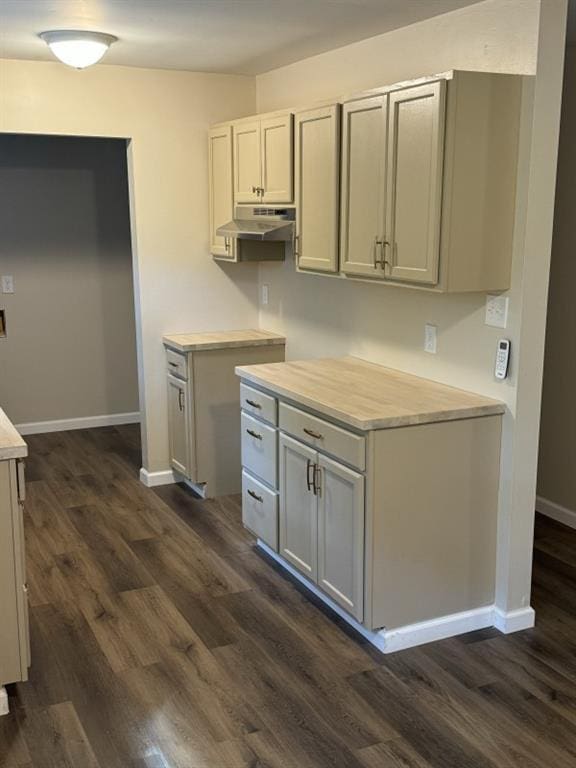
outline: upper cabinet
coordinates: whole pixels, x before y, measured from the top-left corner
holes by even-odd
[[[209,201],[210,223],[210,251],[214,257],[235,261],[235,244],[233,240],[216,235],[217,228],[225,224],[233,218],[232,138],[232,125],[224,125],[209,130],[208,156],[209,168]]]
[[[433,284],[438,283],[440,217],[441,213],[443,143],[444,131],[445,81],[439,81],[391,93],[388,99],[388,120],[386,210],[387,225],[382,247],[384,267],[387,276],[391,279]]]
[[[295,117],[296,127],[295,152],[296,203],[297,213],[296,256],[299,269],[326,272],[338,272],[338,218],[339,196],[339,137],[340,105],[330,106],[298,112]]]
[[[239,121],[233,125],[234,198],[236,203],[246,203],[289,204],[293,202],[293,118],[291,113],[283,113],[266,116],[259,120]]]
[[[446,74],[380,88],[344,102],[300,110],[295,114],[277,113],[239,120],[228,127],[211,132],[211,201],[212,253],[224,258],[235,259],[234,244],[215,237],[215,224],[231,217],[232,202],[291,206],[296,208],[295,254],[297,269],[447,293],[504,291],[510,287],[516,200],[521,103],[525,77],[515,75],[454,71]]]

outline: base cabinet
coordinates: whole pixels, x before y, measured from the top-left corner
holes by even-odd
[[[30,663],[30,650],[28,616],[28,602],[25,572],[24,536],[23,521],[24,479],[22,460],[0,460],[0,657],[0,686],[11,683],[27,680]]]

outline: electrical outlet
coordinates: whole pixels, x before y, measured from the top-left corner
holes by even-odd
[[[10,294],[14,293],[14,283],[13,276],[9,275],[2,275],[0,279],[1,281],[2,293],[6,294]]]
[[[509,301],[509,297],[500,295],[487,295],[486,299],[485,320],[486,325],[505,329],[507,325]]]
[[[437,354],[437,326],[430,324],[425,324],[424,343],[424,350],[429,353],[433,354]]]
[[[261,288],[261,304],[266,306],[269,302],[269,285],[267,284],[263,284]]]

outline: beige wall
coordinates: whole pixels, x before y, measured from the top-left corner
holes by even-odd
[[[0,402],[12,421],[19,424],[139,411],[126,152],[126,144],[122,140],[0,135],[0,274],[14,276],[16,293],[0,295],[0,305],[6,309],[9,335],[0,342]]]
[[[576,229],[574,219],[576,208],[576,46],[567,48],[558,170],[557,189],[549,296],[539,461],[538,492],[539,496],[576,513],[576,302],[575,297],[576,275]]]
[[[137,309],[137,329],[141,403],[144,421],[144,466],[150,471],[167,470],[168,462],[164,360],[161,336],[168,332],[257,325],[257,267],[250,265],[220,267],[210,258],[208,249],[207,128],[213,122],[252,113],[255,107],[255,87],[253,78],[107,66],[103,65],[80,72],[56,63],[0,60],[0,132],[122,137],[131,139],[129,153]]]
[[[269,285],[269,304],[261,308],[260,325],[288,335],[287,355],[291,358],[352,354],[504,400],[508,406],[504,429],[499,525],[498,605],[504,610],[515,610],[529,605],[539,403],[555,157],[566,1],[556,0],[488,0],[482,3],[267,73],[257,78],[257,101],[260,112],[296,104],[301,105],[400,80],[457,68],[539,75],[528,79],[524,95],[516,227],[509,325],[506,331],[484,326],[484,295],[437,296],[390,286],[345,283],[335,278],[295,274],[293,262],[261,266],[260,283]],[[512,340],[513,355],[510,376],[504,383],[495,382],[493,371],[496,343],[503,334]],[[438,355],[429,355],[422,350],[425,322],[438,325]]]

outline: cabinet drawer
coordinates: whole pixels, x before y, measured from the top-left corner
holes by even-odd
[[[273,428],[245,413],[241,414],[241,427],[242,439],[241,443],[242,465],[259,478],[273,487],[277,488],[277,431]]]
[[[166,348],[167,371],[171,374],[182,379],[188,379],[187,370],[187,360],[186,355],[176,352],[168,348]]]
[[[347,464],[361,470],[365,470],[365,438],[348,431],[319,418],[280,402],[279,415],[279,423],[280,429],[317,448],[340,459]]]
[[[278,551],[278,494],[268,488],[243,469],[242,476],[242,518],[244,526],[276,551]]]
[[[277,425],[277,402],[275,398],[267,394],[265,394],[241,382],[240,389],[241,407],[246,411],[258,417],[271,424]]]

